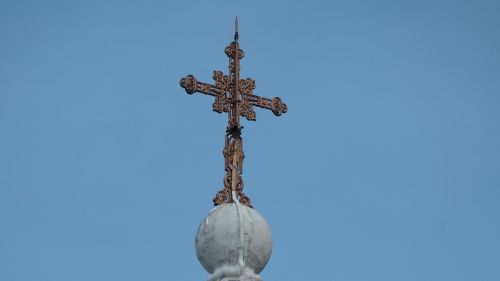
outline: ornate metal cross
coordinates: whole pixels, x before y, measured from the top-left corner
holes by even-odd
[[[240,115],[246,117],[247,121],[256,121],[256,115],[253,106],[269,109],[277,116],[287,112],[287,105],[278,97],[271,99],[254,95],[255,81],[249,78],[245,79],[240,79],[240,61],[244,56],[243,50],[239,49],[238,38],[238,22],[236,16],[235,23],[235,30],[234,41],[229,46],[225,48],[225,52],[229,59],[229,75],[224,75],[222,71],[213,71],[213,78],[215,81],[215,85],[205,83],[197,81],[193,75],[189,75],[180,80],[180,86],[185,89],[188,94],[192,94],[197,92],[216,97],[213,106],[213,110],[219,113],[228,112],[228,123],[225,138],[225,144],[223,152],[225,160],[225,168],[226,174],[224,178],[224,188],[217,193],[213,201],[215,206],[225,203],[231,203],[235,199],[247,206],[252,207],[251,200],[243,192],[243,179],[242,179],[244,155],[241,134]]]

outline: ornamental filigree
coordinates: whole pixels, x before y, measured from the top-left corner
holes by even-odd
[[[220,113],[229,111],[229,104],[230,106],[228,99],[224,96],[221,95],[216,97],[214,102],[213,105],[213,111]]]
[[[245,118],[250,121],[255,121],[256,119],[256,114],[254,110],[252,104],[249,103],[244,101],[245,102],[242,102],[240,106],[241,110],[240,112],[241,116],[247,117]]]
[[[234,58],[236,51],[235,53],[237,43],[233,41],[233,42],[229,43],[231,44],[225,48],[225,54],[230,58]],[[244,56],[244,52],[243,50],[238,48],[238,60],[241,60]]]
[[[239,90],[242,95],[253,95],[253,90],[254,90],[256,86],[255,84],[255,80],[248,78],[246,79],[240,79],[239,82]]]
[[[222,71],[214,71],[213,74],[213,78],[216,82],[216,84],[215,86],[223,92],[224,92],[228,91],[231,85],[231,80],[229,76],[225,75],[224,75]]]
[[[237,18],[236,20],[234,40],[229,46],[225,48],[225,53],[229,58],[229,75],[224,75],[222,71],[214,71],[212,76],[216,84],[214,85],[197,81],[193,75],[188,75],[180,80],[180,85],[189,95],[197,92],[216,97],[213,104],[213,111],[220,113],[228,112],[228,124],[226,129],[225,144],[223,152],[225,163],[225,175],[223,179],[223,188],[218,192],[213,200],[214,205],[234,202],[234,200],[238,200],[242,204],[252,207],[251,199],[243,193],[244,185],[242,174],[244,155],[241,134],[240,115],[251,121],[256,121],[256,114],[253,107],[269,109],[277,116],[287,112],[287,105],[278,97],[271,99],[254,95],[253,91],[256,87],[255,80],[248,78],[244,79],[240,79],[240,66],[239,62],[244,56],[243,50],[239,48],[237,24]]]

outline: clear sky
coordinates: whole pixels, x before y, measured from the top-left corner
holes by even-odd
[[[189,97],[179,85],[179,78],[191,73],[201,81],[212,82],[212,70],[228,71],[224,49],[232,39],[234,16],[239,16],[240,41],[244,54],[241,76],[256,79],[256,94],[270,97],[279,96],[288,104],[289,112],[278,118],[270,112],[257,109],[257,122],[245,122],[245,189],[259,212],[268,220],[273,234],[273,256],[261,276],[268,281],[370,281],[499,281],[500,277],[500,6],[498,1],[201,1],[1,1],[0,6],[0,280],[5,281],[184,281],[205,280],[208,276],[196,259],[193,242],[198,225],[212,208],[212,198],[222,186],[223,170],[222,152],[226,116],[212,112],[212,98],[198,94]]]

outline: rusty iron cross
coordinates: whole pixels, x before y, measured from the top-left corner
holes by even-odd
[[[226,174],[224,178],[224,188],[217,193],[213,201],[215,206],[225,203],[230,203],[236,200],[247,206],[252,207],[251,201],[243,192],[243,178],[242,180],[244,154],[241,133],[240,116],[244,116],[248,121],[256,121],[256,115],[253,106],[269,109],[277,116],[287,112],[287,105],[278,97],[271,99],[255,95],[253,91],[255,88],[255,80],[249,78],[245,79],[240,79],[240,65],[239,61],[244,57],[244,52],[239,48],[238,39],[238,22],[236,16],[235,23],[235,30],[234,41],[229,46],[225,48],[225,53],[229,58],[229,75],[224,75],[222,71],[213,71],[214,85],[197,81],[193,75],[188,75],[180,80],[180,85],[190,95],[197,92],[216,97],[213,106],[213,110],[219,113],[228,112],[228,123],[225,138],[225,146],[223,152],[225,160],[225,168]]]

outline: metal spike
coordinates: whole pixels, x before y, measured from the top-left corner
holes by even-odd
[[[236,15],[235,20],[235,32],[234,39],[237,40],[238,40],[238,18]]]

